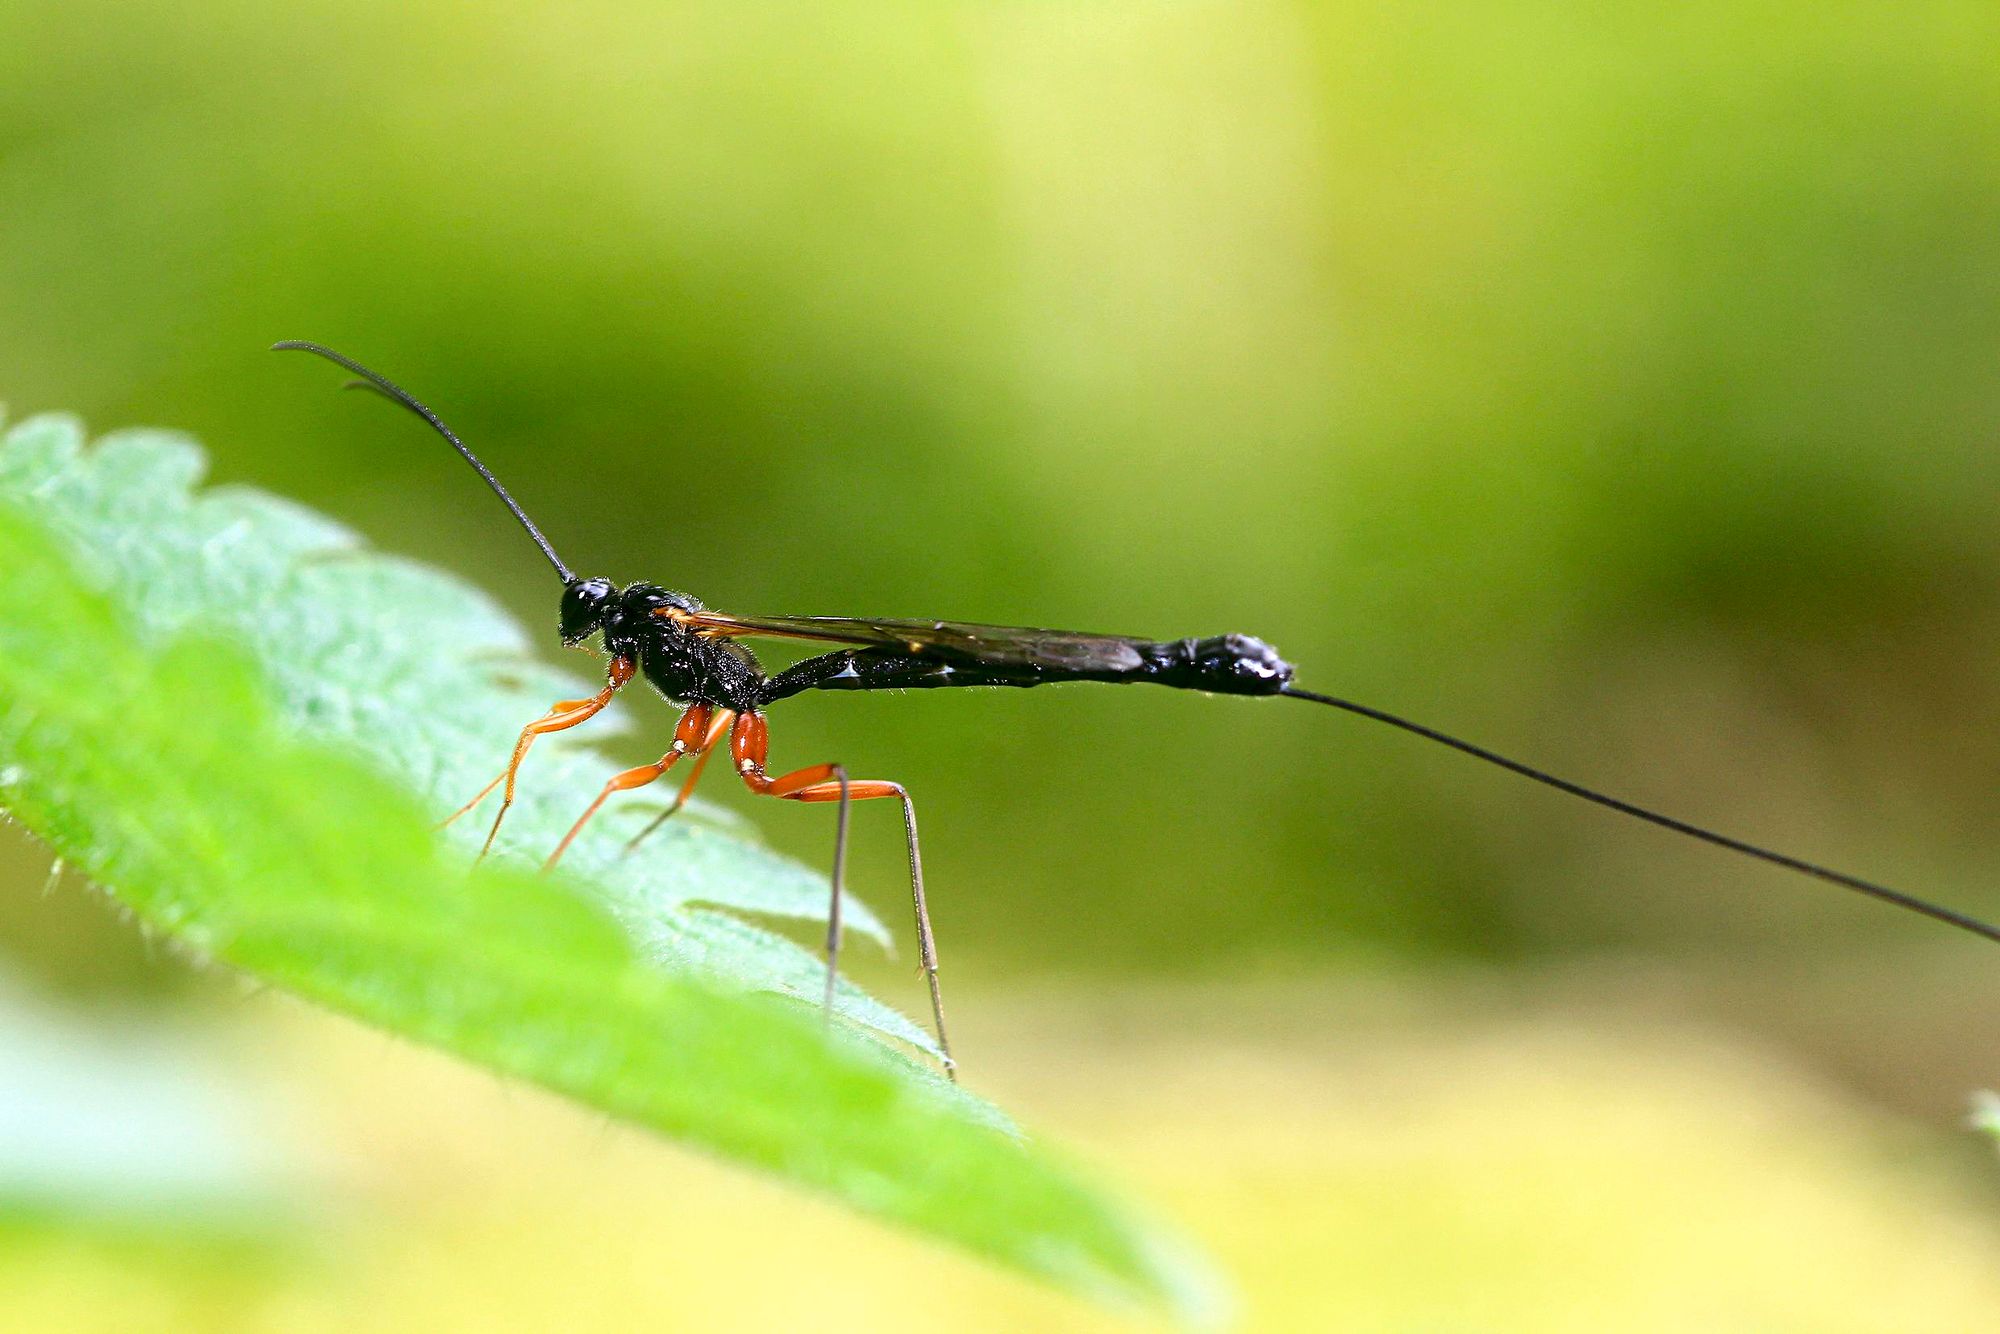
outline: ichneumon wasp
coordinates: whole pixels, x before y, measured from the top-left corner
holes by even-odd
[[[1281,696],[1326,705],[1417,735],[1576,797],[1716,846],[1844,887],[2000,943],[2000,927],[1882,885],[1718,833],[1601,793],[1392,713],[1296,686],[1294,668],[1262,640],[1237,634],[1159,642],[1122,636],[929,620],[731,615],[707,610],[696,598],[653,584],[576,576],[504,487],[434,412],[385,377],[322,345],[284,340],[273,349],[312,352],[362,377],[348,387],[371,389],[421,417],[465,458],[524,528],[563,581],[558,634],[566,647],[600,634],[610,660],[604,687],[589,698],[561,701],[522,730],[504,771],[445,822],[467,815],[498,787],[502,799],[480,855],[490,849],[515,794],[518,771],[536,738],[586,722],[638,675],[683,710],[670,747],[658,761],[615,774],[546,858],[551,869],[611,796],[655,782],[686,757],[694,763],[672,804],[626,845],[628,852],[683,806],[724,737],[739,779],[754,793],[801,802],[838,804],[827,935],[826,1008],[831,1012],[841,939],[840,910],[851,802],[893,798],[903,814],[920,956],[945,1071],[956,1078],[946,1032],[914,807],[898,782],[851,779],[842,765],[825,762],[774,776],[767,772],[769,705],[808,690],[887,690],[979,686],[1027,687],[1062,682],[1147,683],[1219,694]],[[766,637],[844,646],[768,674],[739,639]]]

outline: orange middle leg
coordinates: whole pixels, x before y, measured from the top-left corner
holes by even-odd
[[[913,803],[901,784],[879,780],[849,780],[840,764],[819,764],[771,778],[765,771],[768,749],[768,727],[761,713],[740,714],[731,730],[731,751],[741,779],[754,793],[803,802],[839,802],[841,806],[833,881],[833,904],[829,912],[827,1005],[830,1010],[839,944],[839,899],[846,838],[846,814],[849,802],[879,799],[898,799],[903,810],[921,968],[928,984],[940,1054],[946,1073],[956,1081],[956,1066],[949,1049],[942,1004],[935,945],[926,903],[919,841]]]
[[[613,776],[600,793],[560,841],[545,863],[544,870],[553,869],[588,822],[614,793],[644,786],[657,780],[684,756],[700,749],[712,735],[711,721],[712,707],[704,702],[688,707],[679,721],[671,748],[655,763],[632,768]]]
[[[491,849],[508,809],[514,801],[517,773],[535,739],[541,735],[568,729],[588,720],[606,707],[615,693],[631,680],[636,668],[628,658],[612,658],[608,669],[606,686],[589,699],[558,701],[544,717],[527,725],[521,732],[509,763],[504,771],[467,803],[445,820],[440,827],[447,827],[479,805],[497,786],[505,785],[502,803],[479,854],[482,860]]]
[[[670,805],[627,842],[621,855],[630,855],[637,846],[682,809],[690,797],[723,735],[730,727],[736,715],[732,710],[723,709],[715,711],[706,736],[697,750],[697,757],[693,768]]]

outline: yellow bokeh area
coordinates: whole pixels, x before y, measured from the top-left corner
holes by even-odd
[[[1805,1072],[1728,1036],[1611,999],[1619,1016],[1590,1023],[1566,1008],[1469,985],[1417,998],[1404,983],[1380,982],[1340,993],[1288,985],[1157,998],[1167,1008],[1234,1013],[1167,1040],[1139,1012],[1087,992],[985,1009],[969,1035],[983,1050],[988,1084],[1048,1132],[1086,1150],[1102,1173],[1183,1222],[1234,1274],[1244,1327],[1279,1330],[1850,1330],[1983,1328],[2000,1294],[1990,1190],[1969,1185],[1906,1124],[1849,1107]],[[607,1124],[598,1117],[283,1004],[240,1016],[233,1040],[261,1053],[294,1131],[317,1155],[313,1207],[272,1250],[47,1235],[7,1247],[0,1269],[15,1327],[79,1330],[198,1329],[1139,1329],[1148,1323],[1101,1313]],[[1334,1039],[1303,1040],[1307,1020],[1365,1016]]]
[[[1989,1],[1387,4],[1380,0],[906,0],[830,5],[788,0],[297,0],[0,3],[0,394],[10,422],[44,410],[198,437],[217,481],[271,490],[486,588],[558,656],[549,568],[442,442],[272,341],[321,340],[404,382],[464,434],[581,572],[662,582],[738,614],[931,617],[1148,635],[1258,634],[1299,665],[1301,684],[1416,718],[1616,795],[1995,918],[2000,907],[2000,8]],[[770,711],[774,768],[833,761],[915,793],[950,1010],[972,1086],[1194,1237],[1230,1277],[1247,1329],[1424,1331],[1973,1330],[2000,1326],[2000,1162],[1964,1121],[1978,1090],[2000,1086],[2000,951],[1938,925],[1639,825],[1330,709],[1136,687],[802,695]],[[0,1330],[1101,1329],[1124,1319],[1049,1292],[194,966],[0,830]],[[828,812],[749,800],[716,769],[705,792],[773,846],[819,867],[831,852]],[[856,812],[852,884],[899,929],[909,909],[893,811]],[[857,945],[859,979],[909,1014],[928,1010],[906,938],[895,961]],[[642,698],[605,766],[656,757],[675,714]]]

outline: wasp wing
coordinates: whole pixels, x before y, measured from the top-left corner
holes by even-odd
[[[993,664],[1031,666],[1075,672],[1124,672],[1138,669],[1147,659],[1153,641],[1121,636],[931,620],[765,616],[742,617],[707,611],[674,610],[673,618],[702,633],[717,637],[764,636],[866,646],[912,656]]]

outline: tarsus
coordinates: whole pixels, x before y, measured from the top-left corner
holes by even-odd
[[[1823,866],[1724,835],[1583,786],[1427,726],[1369,706],[1287,685],[1281,693],[1326,705],[1406,731],[1579,798],[1672,831],[1875,898],[1999,943],[2000,927],[1906,893]]]

